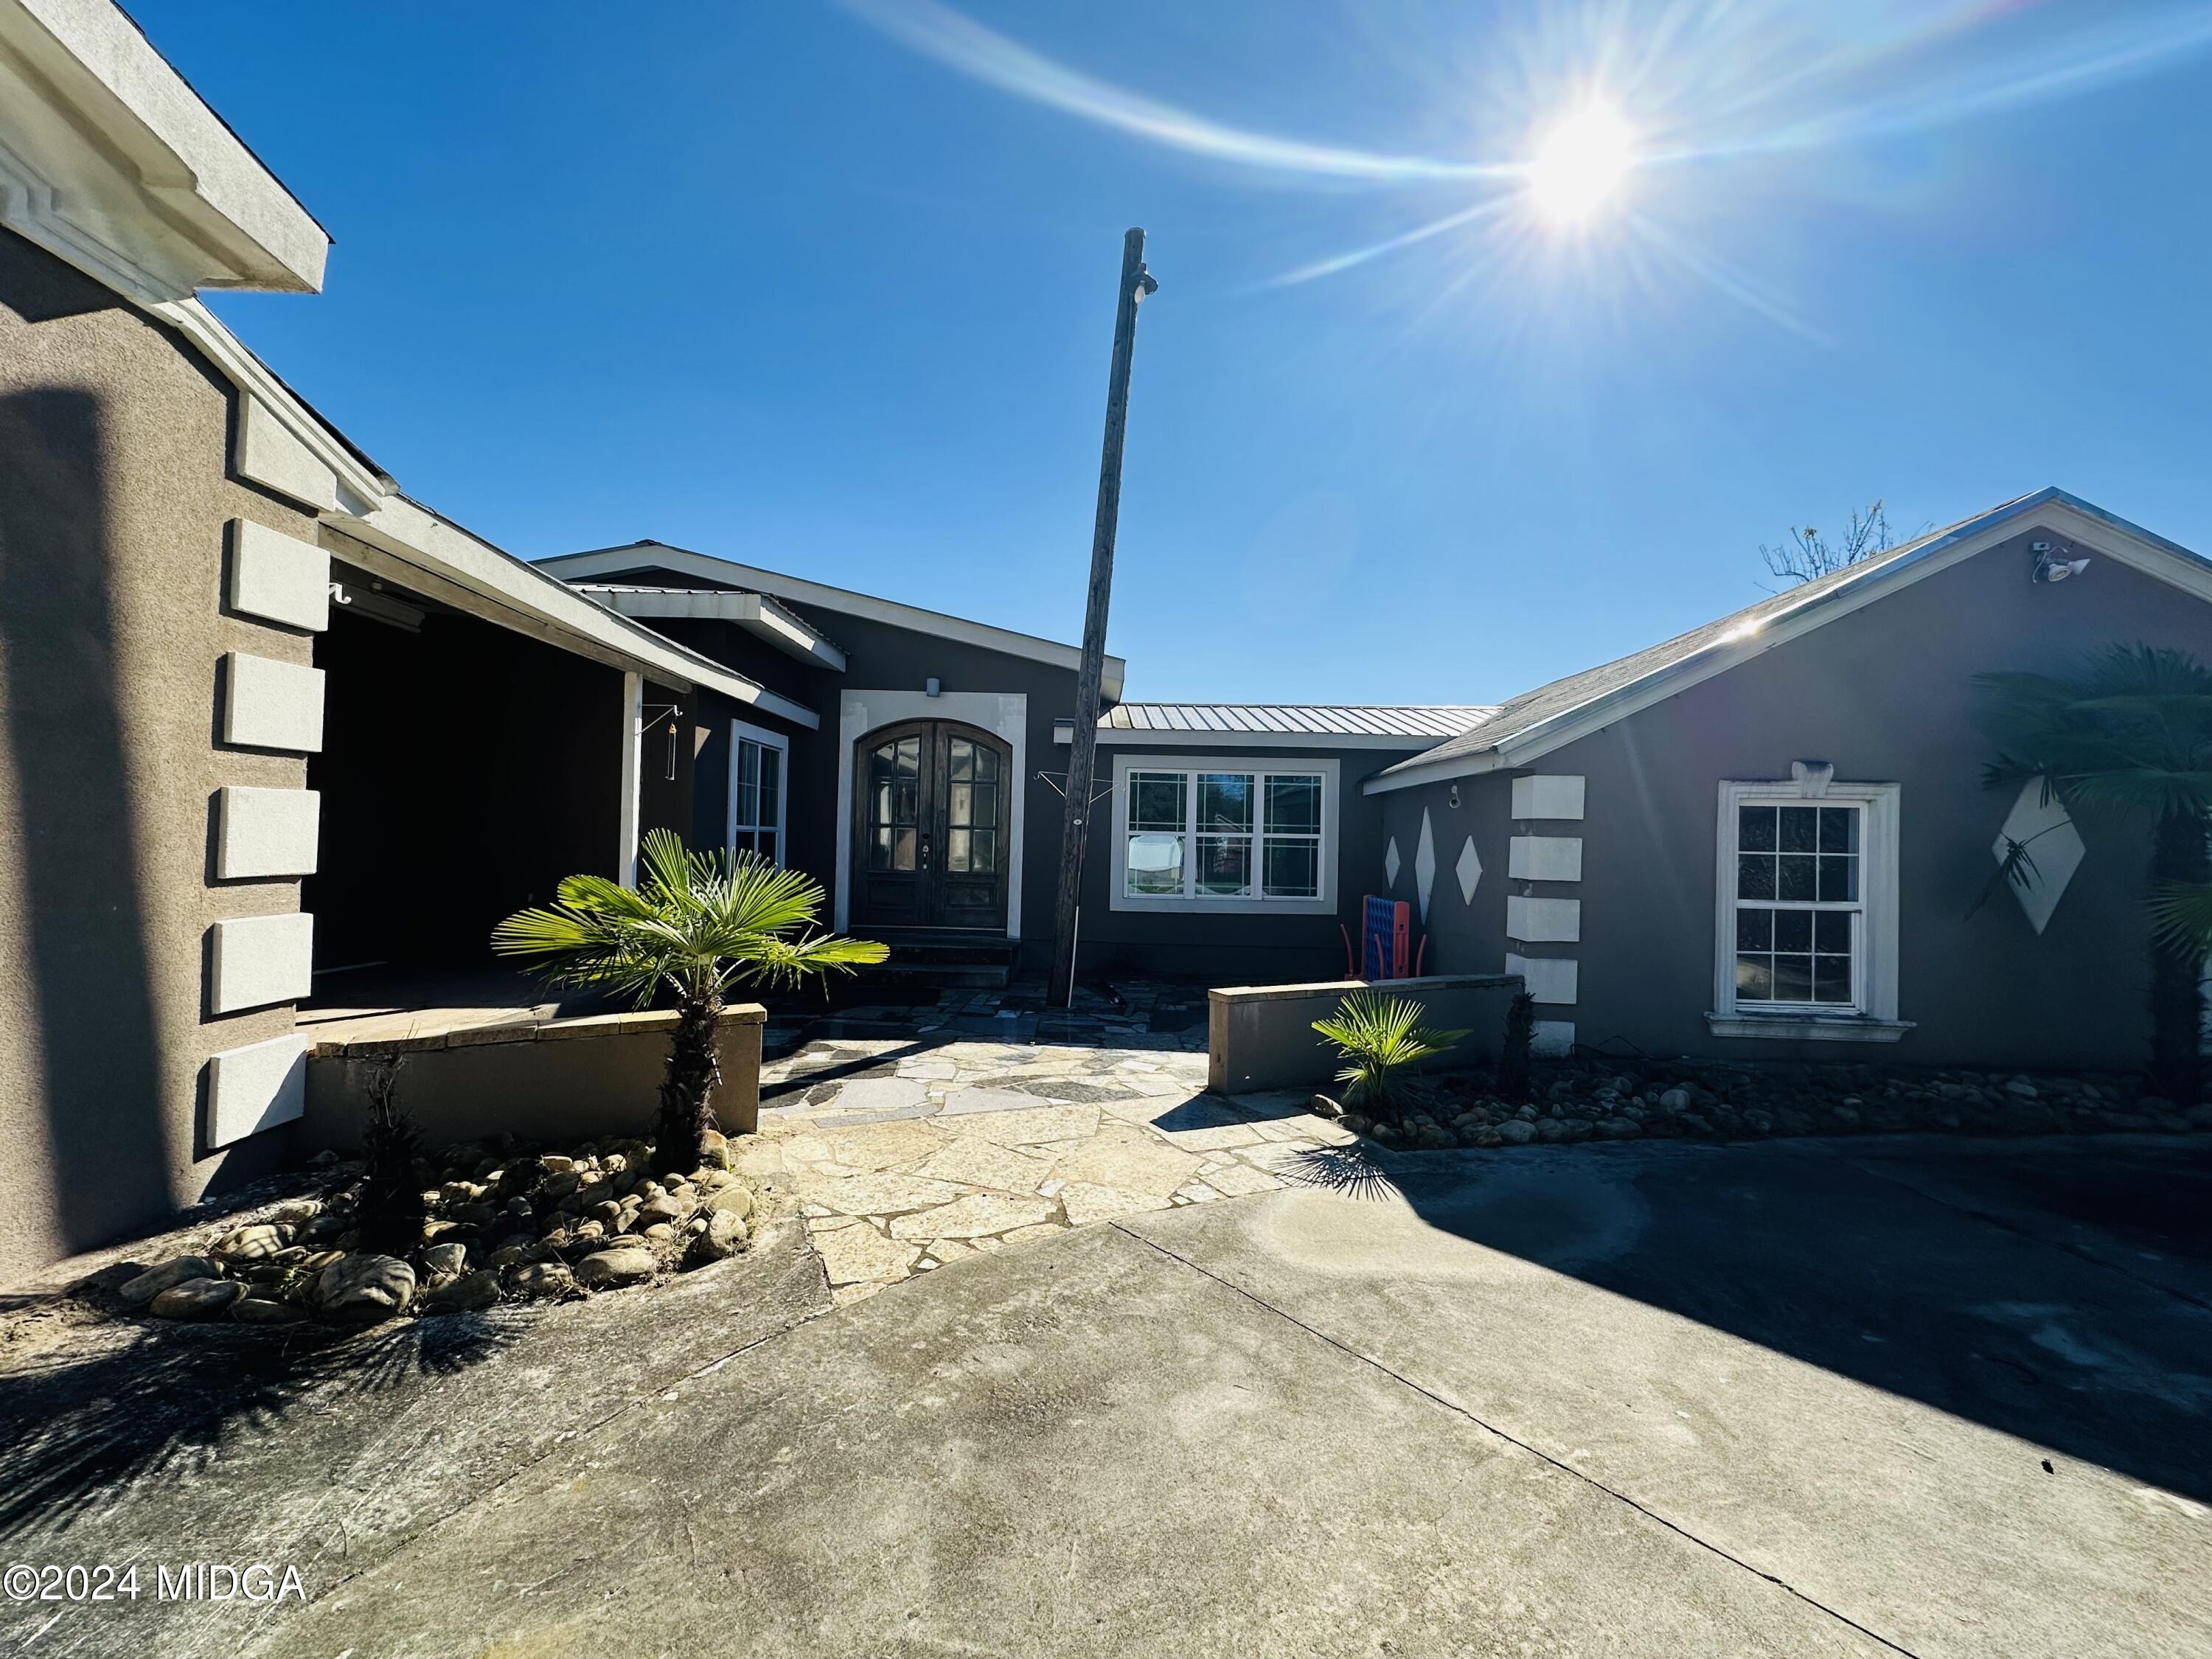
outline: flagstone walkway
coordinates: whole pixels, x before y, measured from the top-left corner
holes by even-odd
[[[742,1144],[738,1167],[797,1198],[840,1306],[945,1264],[1106,1218],[1270,1190],[1290,1183],[1323,1148],[1351,1145],[1355,1137],[1305,1110],[1305,1093],[1222,1097],[1206,1092],[1206,1055],[1172,1043],[1141,1048],[1037,1046],[921,1034],[911,1037],[820,1041],[763,1067],[761,1134]]]

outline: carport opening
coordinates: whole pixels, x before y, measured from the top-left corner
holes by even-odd
[[[302,906],[315,916],[314,997],[301,1012],[303,1024],[399,1010],[543,1006],[551,995],[493,956],[488,940],[494,922],[520,907],[550,901],[562,878],[582,871],[615,875],[620,854],[624,674],[334,559],[331,623],[316,641],[315,663],[326,672],[324,750],[309,762],[308,785],[321,793],[318,869],[306,882]]]

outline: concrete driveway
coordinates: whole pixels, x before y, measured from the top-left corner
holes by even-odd
[[[313,1601],[260,1609],[228,1626],[264,1654],[1434,1654],[2187,1656],[2212,1649],[2212,1146],[2138,1137],[2100,1142],[1803,1141],[1721,1148],[1669,1143],[1359,1163],[1326,1152],[1291,1191],[1123,1218],[951,1266],[842,1311],[788,1325],[554,1437],[392,1547],[317,1565]],[[72,1618],[68,1650],[101,1652],[97,1621]],[[73,1541],[89,1558],[101,1523],[88,1516]]]

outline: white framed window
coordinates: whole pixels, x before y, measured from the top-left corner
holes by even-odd
[[[783,735],[732,720],[729,769],[727,845],[732,852],[755,854],[781,868],[786,862],[785,810],[787,778],[787,739]]]
[[[1116,755],[1114,761],[1114,909],[1316,914],[1334,911],[1334,820],[1338,781],[1337,761]]]
[[[1708,1021],[1717,1036],[1895,1042],[1911,1025],[1898,1019],[1897,988],[1899,787],[1833,781],[1824,767],[1801,767],[1796,781],[1725,781],[1720,786],[1717,832],[1715,1005]]]

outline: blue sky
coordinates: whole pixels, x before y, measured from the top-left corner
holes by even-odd
[[[1138,698],[1404,702],[1492,701],[1760,598],[1759,544],[1881,495],[1901,532],[2056,483],[2185,544],[2212,551],[2209,393],[2212,25],[2204,5],[1867,0],[1847,5],[1128,0],[1085,9],[988,1],[871,15],[884,2],[233,4],[139,0],[147,32],[334,234],[324,295],[216,297],[216,307],[274,366],[420,498],[526,557],[650,537],[1064,639],[1079,632],[1120,234],[1142,223],[1162,291],[1142,312],[1111,640]],[[1562,228],[1528,212],[1523,164],[1564,111],[1614,109],[1644,159],[1588,225]],[[1282,280],[1455,215],[1471,222],[1320,276]]]

